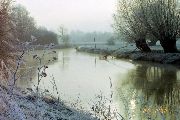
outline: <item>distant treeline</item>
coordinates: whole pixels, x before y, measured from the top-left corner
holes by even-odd
[[[22,48],[18,46],[20,46],[24,47],[26,45],[39,45],[44,46],[45,44],[49,44],[53,43],[56,44],[58,43],[58,39],[57,34],[51,31],[50,31],[43,27],[37,27],[37,26],[34,19],[30,16],[28,10],[27,12],[26,8],[20,5],[14,5],[14,1],[12,0],[0,0],[0,75],[1,73],[0,78],[3,79],[10,79],[7,77],[11,76],[9,71],[13,71],[14,68],[17,63],[17,61],[21,58],[14,54],[17,51]]]
[[[29,13],[24,6],[20,5],[15,5],[14,7],[13,5],[12,11],[10,15],[13,23],[14,25],[13,29],[15,30],[14,34],[20,43],[21,42],[27,42],[31,41],[32,36],[36,38],[36,41],[35,41],[30,44],[36,45],[38,44],[43,45],[52,43],[57,44],[58,44],[58,36],[55,32],[47,30],[45,27],[37,27],[36,23],[35,22],[34,18],[31,17]]]
[[[95,38],[95,42],[107,43],[109,41],[114,41],[115,39],[113,33],[109,32],[87,32],[77,31],[73,31],[69,34],[71,42],[74,43],[79,43],[90,42],[94,42],[94,38]]]

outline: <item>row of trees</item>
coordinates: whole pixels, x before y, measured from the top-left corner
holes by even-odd
[[[53,32],[41,27],[37,27],[34,20],[29,14],[29,13],[23,6],[19,5],[14,6],[13,4],[13,0],[0,0],[0,78],[6,78],[11,75],[9,75],[10,68],[14,68],[13,67],[16,63],[16,55],[13,53],[17,50],[16,47],[21,43],[30,42],[33,37],[38,38],[32,43],[35,44],[39,44],[43,45],[53,43],[57,44],[58,42],[58,38],[57,34]]]
[[[155,41],[159,40],[161,45],[163,48],[165,53],[169,53],[178,52],[178,50],[176,46],[176,42],[178,37],[180,34],[180,5],[178,0],[119,0],[118,3],[117,13],[114,16],[114,20],[115,22],[114,27],[116,32],[122,36],[127,40],[130,42],[135,42],[138,49],[139,48],[141,51],[146,52],[150,52],[151,50],[147,44],[147,40],[154,41]]]
[[[12,8],[11,17],[12,20],[15,25],[16,34],[15,34],[19,41],[22,42],[26,42],[30,41],[31,37],[31,36],[35,36],[37,39],[37,41],[32,44],[41,44],[41,45],[53,43],[58,44],[58,38],[57,34],[53,32],[48,30],[44,27],[37,27],[35,23],[34,18],[32,18],[29,14],[29,13],[26,9],[26,8],[21,5],[17,5]]]
[[[90,42],[94,42],[94,38],[96,38],[96,42],[107,43],[107,41],[111,40],[112,38],[113,40],[113,33],[107,32],[88,32],[76,31],[72,31],[69,35],[72,43],[79,43]]]

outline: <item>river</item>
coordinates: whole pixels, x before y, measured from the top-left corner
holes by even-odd
[[[175,66],[144,62],[136,62],[128,60],[118,60],[114,58],[110,57],[106,60],[102,59],[101,55],[78,52],[74,49],[60,49],[54,54],[58,59],[51,63],[47,64],[48,69],[46,69],[47,77],[43,78],[40,83],[40,88],[43,90],[47,90],[55,96],[55,97],[60,96],[61,99],[70,103],[74,106],[80,106],[87,110],[91,110],[91,106],[106,105],[110,105],[112,110],[115,110],[125,118],[134,120],[147,119],[149,118],[154,119],[172,119],[180,118],[180,69],[176,68]],[[20,80],[18,80],[17,85],[22,88],[34,88],[37,84],[37,69],[38,63],[34,64],[32,54],[27,56],[26,57],[26,68],[21,68],[20,72],[22,75]],[[59,93],[57,96],[57,92],[53,87],[53,83],[55,79],[57,89]],[[42,55],[43,51],[38,51],[39,54]],[[50,56],[48,52],[47,57]]]

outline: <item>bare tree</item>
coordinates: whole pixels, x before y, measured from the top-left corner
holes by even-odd
[[[62,41],[64,45],[68,46],[69,44],[69,34],[68,36],[66,28],[61,25],[58,29],[59,35],[59,37]]]
[[[146,39],[147,31],[144,25],[144,24],[139,21],[138,15],[141,14],[139,10],[136,6],[136,1],[133,1],[119,0],[117,6],[117,12],[114,16],[114,22],[115,20],[114,26],[115,32],[116,32],[122,36],[123,36],[123,38],[129,42],[135,42],[137,47],[138,48],[143,52],[150,52],[151,50],[148,46],[146,42]]]
[[[169,52],[178,52],[176,45],[176,40],[178,33],[179,35],[180,23],[180,10],[179,1],[177,0],[137,0],[136,4],[137,2],[139,9],[144,13],[138,17],[142,20],[141,21],[146,27],[149,33],[150,33],[154,36],[159,40],[160,40],[160,43],[166,53]]]
[[[20,41],[23,42],[29,41],[31,37],[31,35],[33,35],[36,29],[36,27],[35,23],[34,18],[32,18],[29,14],[29,13],[24,6],[20,5],[17,5],[13,7],[12,10],[11,17],[15,25],[16,33],[17,34],[15,34]]]
[[[117,13],[115,16],[115,21],[116,31],[119,31],[119,33],[123,34],[127,37],[131,39],[140,42],[142,38],[146,40],[147,36],[147,34],[154,37],[154,41],[155,41],[159,40],[163,48],[165,53],[170,52],[178,52],[176,45],[177,37],[179,35],[180,25],[180,5],[178,0],[137,0],[127,1],[123,0],[118,2],[118,8]]]
[[[8,72],[6,71],[8,66],[8,65],[12,65],[15,61],[14,62],[14,57],[15,57],[13,53],[11,52],[15,50],[15,46],[14,48],[13,44],[15,41],[15,39],[12,33],[13,33],[13,23],[12,23],[10,15],[11,11],[11,2],[13,1],[9,0],[1,0],[0,3],[0,64],[1,62],[0,67],[1,78],[2,77],[7,78],[8,76]]]

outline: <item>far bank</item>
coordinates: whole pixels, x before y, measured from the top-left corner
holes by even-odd
[[[102,48],[98,47],[80,47],[76,48],[77,51],[84,52],[99,54],[103,55],[103,59],[106,59],[107,56],[112,56],[118,59],[128,59],[136,61],[146,61],[159,63],[164,64],[170,64],[178,66],[180,66],[180,53],[162,53],[164,52],[156,47],[156,50],[153,51],[149,53],[143,53],[139,51],[135,48],[134,49],[132,45],[131,47],[122,48],[116,48],[112,49],[107,47]]]

